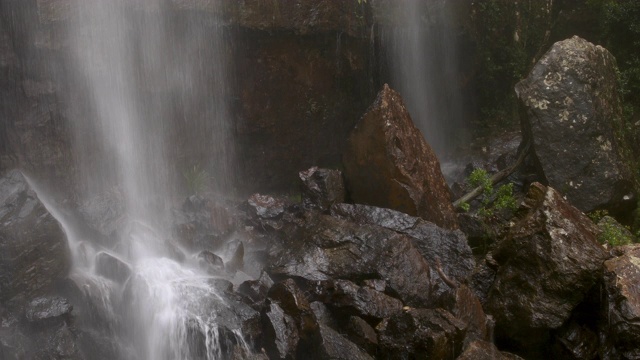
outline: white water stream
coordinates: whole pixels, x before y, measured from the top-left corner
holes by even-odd
[[[239,329],[227,315],[224,325],[225,336],[221,335],[219,313],[229,313],[227,305],[216,289],[212,277],[199,268],[193,256],[176,247],[168,247],[167,240],[170,236],[170,211],[180,177],[174,173],[182,168],[175,162],[180,151],[172,137],[176,132],[194,134],[194,141],[202,140],[201,148],[220,154],[217,168],[225,170],[231,160],[225,157],[230,142],[227,130],[225,101],[221,96],[225,87],[225,63],[222,36],[214,24],[191,23],[187,15],[177,20],[167,14],[169,2],[158,0],[85,0],[78,2],[67,30],[70,40],[67,67],[72,78],[69,101],[75,111],[72,126],[81,204],[94,196],[115,191],[122,196],[123,219],[118,222],[115,243],[106,244],[78,233],[51,201],[45,201],[50,210],[63,225],[68,236],[73,258],[72,278],[92,304],[95,318],[100,319],[117,342],[119,356],[125,359],[148,360],[179,359],[222,359],[230,346],[246,346]],[[207,112],[198,119],[186,119],[190,115],[185,110],[183,128],[175,128],[175,112],[203,102]],[[219,92],[207,91],[213,81]],[[218,179],[229,178],[229,174],[215,174]],[[177,250],[184,256],[173,256]]]

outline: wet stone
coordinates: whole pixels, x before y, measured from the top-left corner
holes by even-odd
[[[124,283],[131,275],[132,271],[129,265],[112,255],[105,252],[99,252],[96,256],[96,272],[100,275],[120,283]]]
[[[200,267],[204,269],[208,272],[214,274],[218,274],[225,269],[223,260],[217,255],[209,251],[204,251],[200,252],[198,256],[198,262]]]
[[[27,304],[25,311],[25,315],[28,321],[33,322],[43,321],[63,317],[69,315],[73,309],[73,306],[69,303],[67,299],[57,296],[53,296],[49,297],[41,297],[34,299]]]

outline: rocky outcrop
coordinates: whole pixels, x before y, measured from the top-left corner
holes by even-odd
[[[615,58],[604,48],[592,44],[581,38],[575,37],[554,44],[535,66],[527,78],[516,85],[516,91],[527,112],[527,116],[522,125],[526,141],[530,141],[541,172],[551,186],[559,190],[576,207],[585,212],[600,208],[617,209],[635,201],[632,187],[633,177],[630,167],[629,149],[622,140],[620,134],[624,126],[619,103]]]
[[[602,325],[604,337],[604,358],[614,358],[631,359],[640,357],[640,322],[640,286],[640,245],[635,244],[624,247],[621,255],[609,260],[604,263],[605,270],[604,277],[604,289],[606,293],[602,310]]]
[[[507,236],[492,253],[497,265],[497,272],[486,302],[486,311],[496,319],[496,337],[516,342],[523,348],[538,348],[548,338],[550,330],[560,328],[601,275],[602,264],[608,255],[596,240],[598,229],[585,215],[565,201],[559,192],[535,182],[530,188],[526,199],[520,209],[521,217],[510,230]]]
[[[408,237],[376,226],[365,226],[324,215],[307,214],[305,221],[300,229],[284,240],[285,244],[283,249],[271,257],[270,264],[270,273],[274,276],[282,276],[302,278],[310,282],[334,279],[343,279],[357,281],[368,279],[384,279],[388,287],[406,304],[425,305],[431,301],[431,277],[429,265]]]
[[[408,236],[413,244],[430,265],[433,274],[437,272],[437,266],[439,262],[444,273],[449,278],[459,283],[466,282],[475,267],[475,263],[471,249],[464,234],[459,230],[450,230],[444,229],[428,221],[393,210],[358,204],[335,204],[331,209],[331,214],[336,217],[343,218],[362,225],[376,225]],[[450,290],[450,286],[446,284],[440,276],[434,276],[432,280],[434,297],[437,297]]]
[[[8,173],[0,179],[0,303],[11,304],[24,304],[28,299],[42,294],[51,289],[56,281],[65,277],[70,266],[70,255],[65,234],[59,224],[47,210],[25,178],[19,171],[15,170]]]
[[[378,95],[374,103],[367,111],[350,135],[347,148],[343,157],[347,186],[353,202],[394,209],[415,216],[419,216],[443,228],[452,229],[457,227],[456,217],[451,202],[449,189],[440,170],[440,164],[433,151],[413,122],[399,94],[385,85]]]

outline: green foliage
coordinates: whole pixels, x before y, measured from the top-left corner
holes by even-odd
[[[634,240],[633,236],[628,228],[618,223],[612,218],[608,216],[603,217],[598,224],[598,225],[602,231],[598,237],[598,241],[603,244],[606,243],[612,246],[618,246],[631,244]]]
[[[206,188],[208,182],[210,178],[206,170],[201,169],[197,164],[183,172],[187,189],[190,194],[199,194],[203,192]]]
[[[510,211],[514,211],[517,207],[517,202],[513,194],[513,183],[509,183],[501,186],[496,190],[493,186],[489,175],[486,170],[478,168],[473,171],[467,179],[467,183],[473,188],[482,187],[483,191],[480,200],[481,205],[477,212],[481,217],[486,218],[493,216],[497,212],[505,210]],[[469,212],[470,205],[465,203],[461,205],[462,209]]]
[[[620,93],[622,100],[623,117],[621,127],[623,139],[632,151],[635,158],[635,164],[631,166],[638,170],[636,185],[640,191],[640,126],[636,125],[640,118],[640,0],[588,0],[588,5],[593,13],[597,15],[597,19],[599,23],[601,38],[597,40],[615,56],[619,70],[618,76]]]
[[[549,31],[552,25],[552,1],[530,0],[517,1],[509,0],[474,0],[471,5],[471,20],[468,25],[468,33],[475,47],[476,93],[480,107],[480,125],[487,127],[517,125],[518,113],[518,105],[514,87],[517,82],[525,77],[536,60],[547,46]]]
[[[586,215],[596,224],[606,216],[609,216],[609,214],[607,210],[593,210]]]

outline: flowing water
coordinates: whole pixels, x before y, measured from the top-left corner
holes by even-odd
[[[70,41],[67,63],[72,125],[80,197],[79,202],[94,207],[96,194],[117,194],[119,219],[116,225],[115,240],[107,243],[78,234],[69,224],[65,226],[73,256],[72,278],[88,298],[96,321],[104,323],[101,330],[113,338],[118,356],[127,359],[221,359],[230,346],[246,346],[229,306],[216,289],[212,276],[199,268],[193,255],[167,242],[170,237],[170,209],[185,169],[195,169],[193,176],[208,177],[210,169],[214,169],[217,189],[228,187],[232,180],[232,141],[228,127],[225,93],[226,85],[226,54],[223,35],[213,15],[195,15],[186,11],[168,14],[170,2],[158,0],[82,0],[74,9],[75,13],[67,28]],[[185,154],[179,138],[198,144]],[[65,224],[65,214],[58,212],[58,219]],[[203,162],[183,164],[185,158]]]
[[[401,94],[414,122],[441,160],[447,158],[465,138],[464,130],[466,112],[459,74],[460,63],[459,48],[454,19],[455,7],[460,5],[462,1],[435,0],[431,1],[417,0],[405,0],[402,6],[397,7],[398,13],[391,16],[396,17],[394,25],[382,30],[382,45],[385,51],[390,72],[390,85]]]

